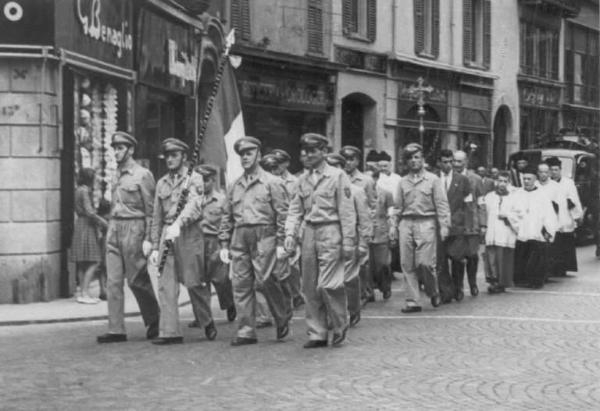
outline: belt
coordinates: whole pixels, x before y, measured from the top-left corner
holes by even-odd
[[[320,226],[336,224],[340,224],[340,221],[338,220],[334,221],[320,221],[316,222],[310,221],[306,221],[306,224],[313,226]]]
[[[435,219],[436,217],[436,215],[401,215],[401,219]]]

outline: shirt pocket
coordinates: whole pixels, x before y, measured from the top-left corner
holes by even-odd
[[[334,191],[330,190],[331,191],[319,191],[315,193],[314,198],[315,196],[315,201],[320,210],[331,210],[335,209],[335,202],[336,200]]]
[[[129,205],[137,205],[142,204],[142,200],[141,195],[139,188],[137,184],[124,184],[118,188],[120,196],[122,203]]]

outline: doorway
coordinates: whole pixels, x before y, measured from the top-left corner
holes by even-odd
[[[363,152],[365,140],[369,137],[375,137],[374,132],[376,125],[376,105],[375,101],[365,94],[359,93],[353,93],[342,99],[342,114],[341,118],[342,124],[341,128],[342,134],[342,146],[350,145],[358,148]]]
[[[511,127],[511,116],[510,111],[507,106],[503,105],[497,110],[493,127],[493,166],[503,169],[506,167],[506,151],[507,137]]]

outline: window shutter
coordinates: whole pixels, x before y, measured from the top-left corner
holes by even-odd
[[[552,32],[551,37],[551,46],[550,44],[551,50],[550,49],[551,56],[551,79],[558,79],[559,65],[559,33],[555,32]]]
[[[347,35],[348,34],[357,32],[357,28],[352,13],[352,4],[353,0],[342,0],[342,16],[343,34]]]
[[[573,102],[573,94],[574,72],[574,58],[572,50],[565,50],[565,81],[567,84],[567,99],[569,102]]]
[[[309,0],[308,3],[307,29],[308,39],[308,52],[314,53],[323,54],[323,32],[322,9],[322,0]]]
[[[491,58],[491,0],[484,0],[483,5],[483,66],[488,69],[490,68]]]
[[[440,23],[439,8],[439,0],[431,0],[432,12],[432,19],[433,17],[432,26],[432,39],[431,52],[433,56],[437,58],[439,55],[439,27]]]
[[[424,0],[414,0],[413,4],[414,10],[415,45],[415,53],[418,55],[424,51]]]
[[[367,0],[367,38],[372,42],[374,42],[376,38],[377,26],[376,27],[377,13],[376,0]]]
[[[236,39],[247,40],[251,40],[250,23],[250,19],[249,0],[231,0],[231,27],[236,29]]]
[[[472,13],[472,0],[463,0],[463,58],[465,64],[470,64],[473,58],[472,41],[472,22],[473,18]]]

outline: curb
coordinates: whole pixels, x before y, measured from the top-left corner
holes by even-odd
[[[104,320],[108,320],[108,315],[95,315],[95,316],[63,318],[47,319],[35,320],[37,319],[29,320],[20,320],[4,321],[0,321],[0,327],[5,326],[12,326],[35,325],[46,324],[67,323],[82,322]],[[140,312],[135,312],[125,313],[124,316],[126,318],[140,316]],[[192,303],[188,301],[183,303],[179,304],[179,307],[183,307]]]

